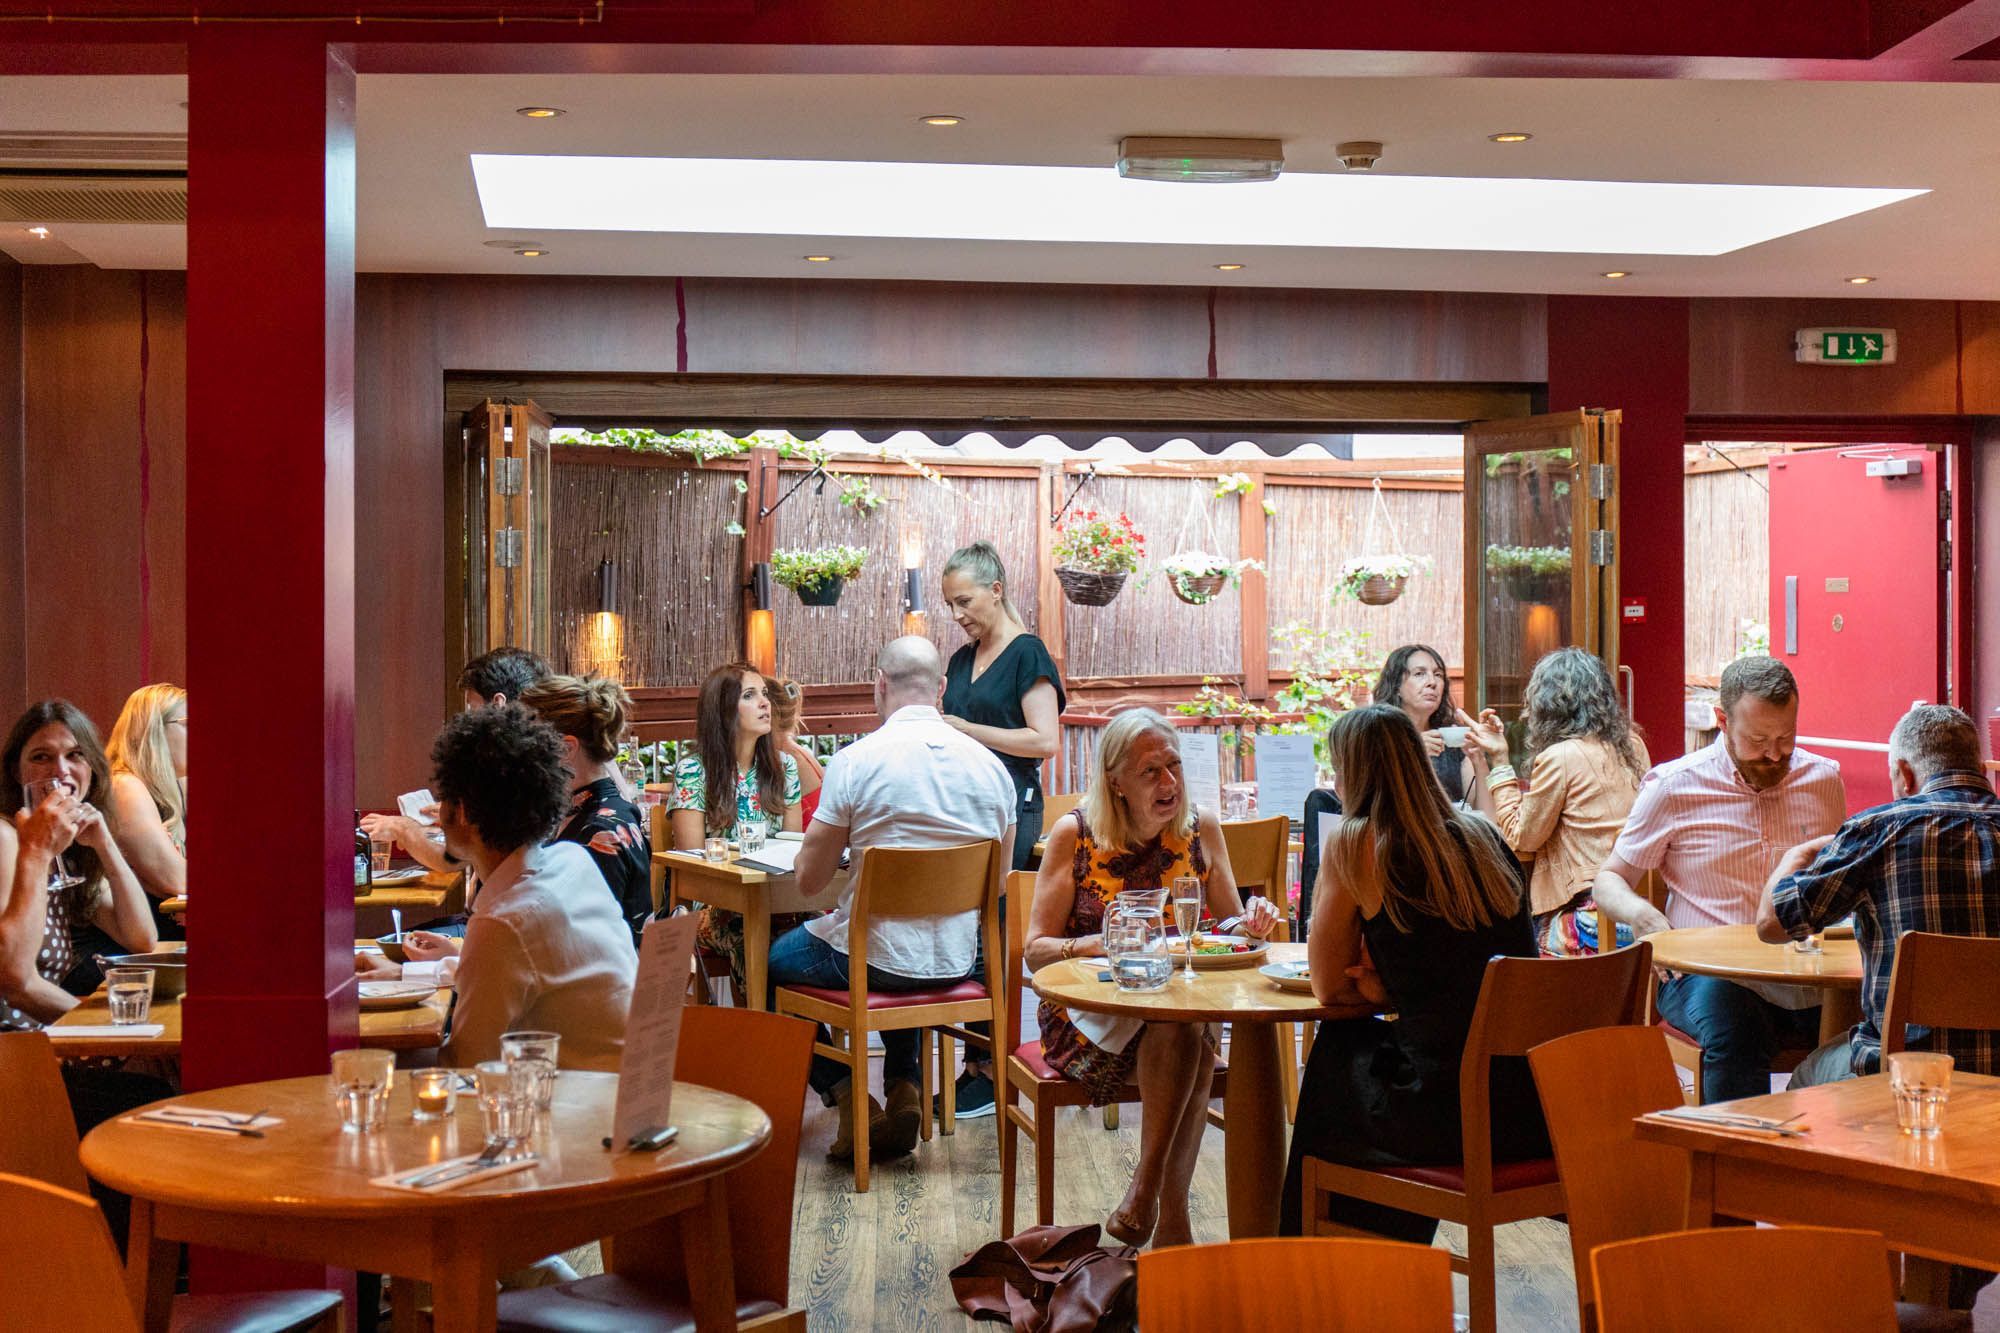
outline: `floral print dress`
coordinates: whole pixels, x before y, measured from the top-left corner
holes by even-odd
[[[632,931],[636,942],[653,909],[650,879],[650,839],[639,808],[622,794],[615,779],[605,777],[573,791],[571,813],[554,840],[572,842],[584,847],[598,867]]]
[[[704,906],[697,936],[698,948],[727,957],[738,993],[746,991],[743,923],[739,913]],[[669,800],[669,811],[692,810],[704,813],[704,828],[713,833],[713,823],[707,820],[707,789],[705,769],[698,755],[684,752],[674,768],[674,793]],[[763,821],[769,834],[782,831],[785,811],[765,812],[754,774],[738,776],[735,818],[723,835],[738,838],[743,826],[753,821]],[[802,786],[794,756],[780,753],[786,810],[802,805]],[[773,940],[804,918],[798,915],[780,914],[772,918]]]

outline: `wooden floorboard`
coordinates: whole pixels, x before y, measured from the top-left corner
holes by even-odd
[[[809,1094],[802,1134],[793,1243],[793,1302],[807,1307],[811,1333],[933,1333],[978,1327],[959,1311],[951,1292],[948,1272],[978,1247],[998,1237],[998,1155],[996,1119],[960,1120],[955,1135],[935,1137],[903,1161],[876,1164],[868,1195],[853,1194],[851,1169],[823,1156],[834,1135],[834,1113]],[[1503,1330],[1574,1331],[1577,1321],[1567,1229],[1558,1221],[1538,1220],[1502,1228],[1498,1235],[1500,1324]],[[1057,1113],[1057,1224],[1101,1222],[1122,1195],[1136,1158],[1141,1110],[1127,1105],[1115,1132],[1103,1129],[1100,1111],[1071,1108]],[[1198,1242],[1227,1240],[1222,1130],[1210,1127],[1192,1189],[1193,1221]],[[1033,1225],[1034,1180],[1031,1148],[1023,1135],[1017,1224]],[[1463,1232],[1446,1226],[1438,1242],[1463,1251]],[[1456,1279],[1459,1308],[1465,1309],[1464,1280]]]

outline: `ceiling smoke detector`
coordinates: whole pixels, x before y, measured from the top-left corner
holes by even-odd
[[[1148,137],[1130,136],[1121,140],[1117,167],[1120,177],[1152,181],[1194,183],[1234,183],[1276,180],[1283,167],[1283,143],[1275,139]]]
[[[1378,141],[1348,141],[1337,145],[1335,152],[1342,165],[1349,171],[1371,171],[1383,155],[1383,144]]]

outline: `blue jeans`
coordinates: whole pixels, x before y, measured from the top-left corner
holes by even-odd
[[[1713,976],[1679,975],[1660,986],[1657,1008],[1667,1021],[1695,1039],[1703,1047],[1702,1086],[1704,1103],[1769,1094],[1772,1059],[1782,1045],[1818,1045],[1819,1007],[1793,1011],[1774,1004],[1744,986]]]
[[[768,981],[773,990],[782,984],[845,990],[849,987],[848,956],[799,925],[772,943],[768,963]],[[919,1029],[881,1032],[884,1049],[884,1085],[898,1080],[920,1083]],[[833,1104],[834,1089],[851,1078],[849,1067],[816,1052],[809,1073],[809,1083],[827,1105]],[[910,978],[869,966],[867,981],[870,991],[903,992],[929,990],[952,983],[943,980]],[[830,1033],[823,1024],[818,1028],[817,1041],[830,1042]],[[850,1040],[865,1040],[865,1034],[853,1033]]]

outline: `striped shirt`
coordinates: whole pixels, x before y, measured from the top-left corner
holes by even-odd
[[[1851,1057],[1856,1074],[1876,1073],[1880,1064],[1881,1024],[1888,1000],[1897,939],[1905,930],[1983,937],[2000,936],[2000,801],[1978,772],[1958,771],[1932,777],[1920,793],[1855,814],[1809,866],[1779,882],[1772,891],[1776,917],[1793,937],[1803,937],[1852,912],[1864,966],[1861,1022],[1850,1032]],[[1908,1048],[1949,1050],[1958,1069],[1988,1074],[2000,1072],[1994,1032],[1949,1029],[1940,1048],[1933,1031],[1912,1025],[1906,1031]]]
[[[1646,775],[1613,850],[1622,861],[1641,870],[1659,870],[1669,892],[1665,915],[1673,928],[1753,923],[1764,885],[1786,851],[1797,844],[1835,831],[1845,815],[1845,794],[1837,762],[1796,748],[1785,776],[1772,788],[1759,790],[1743,780],[1720,735],[1709,748],[1656,766]]]

